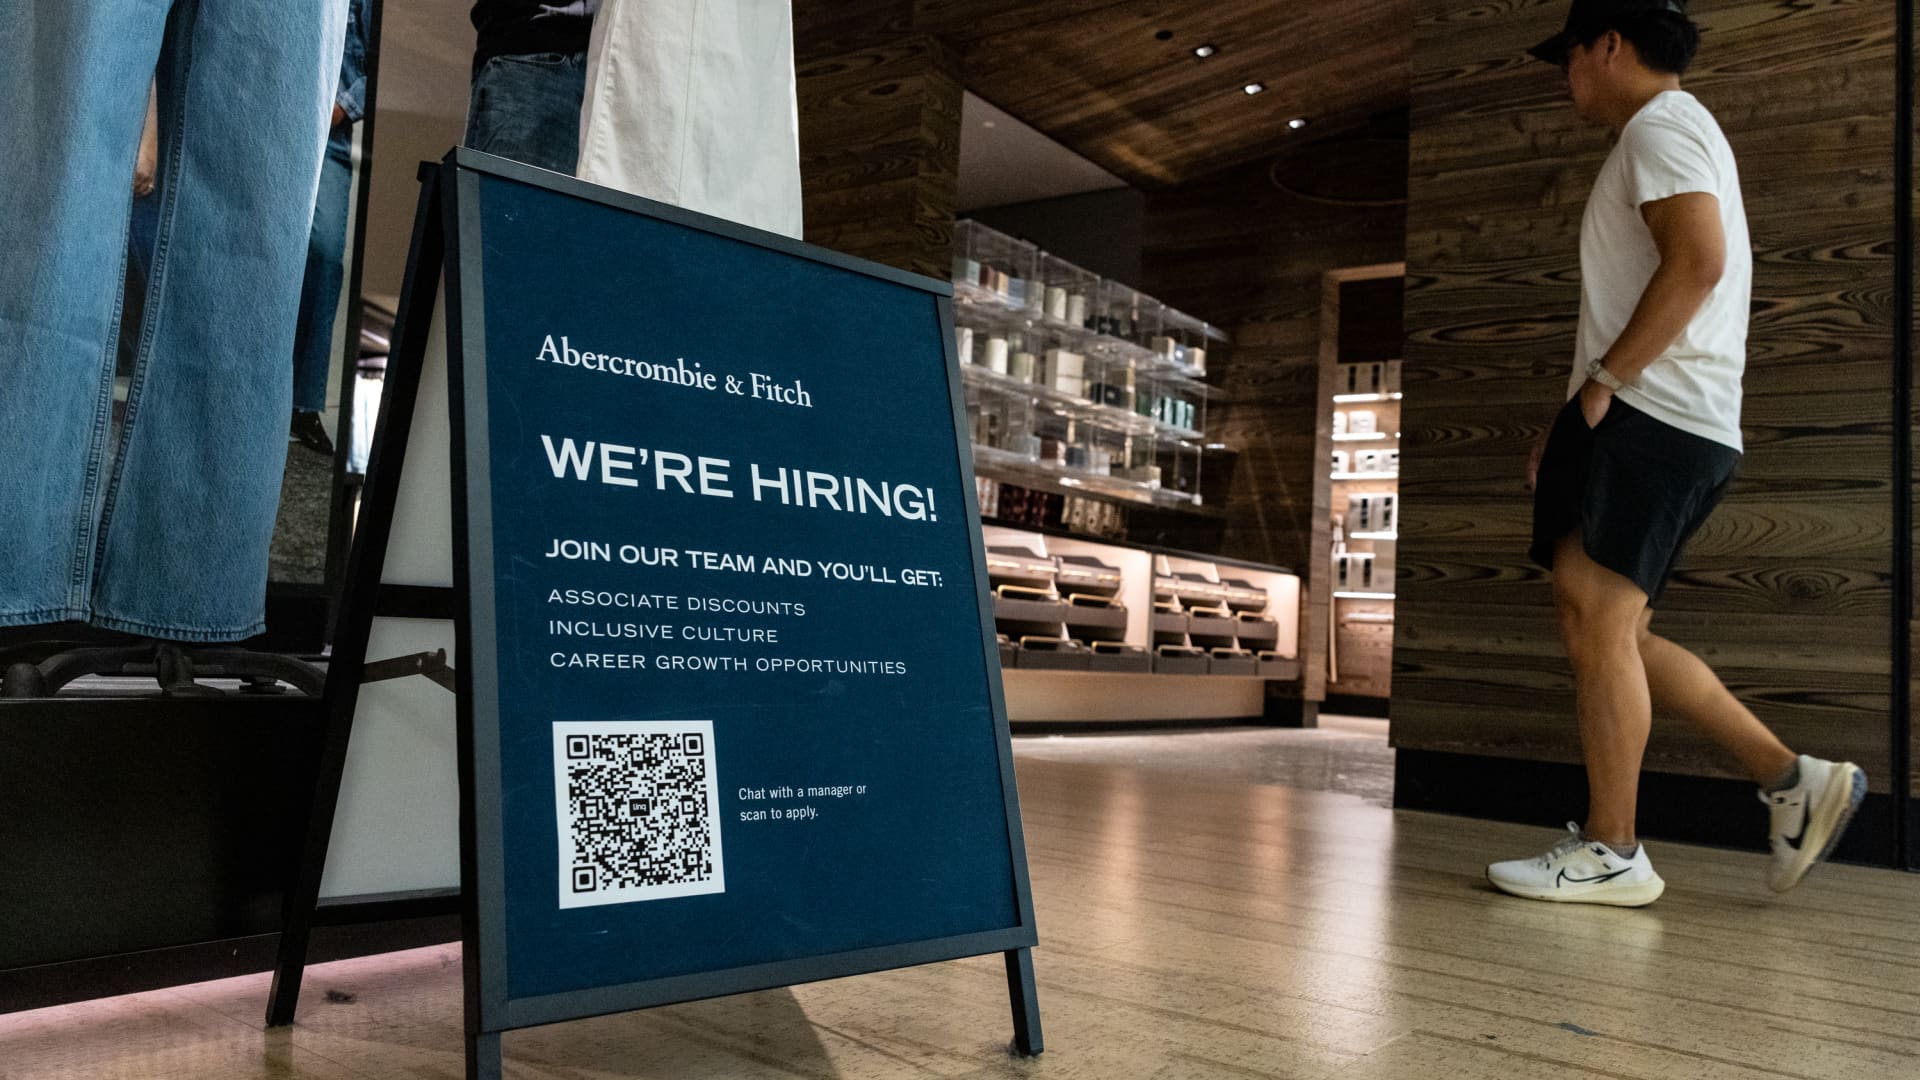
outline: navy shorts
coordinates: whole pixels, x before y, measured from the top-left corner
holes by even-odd
[[[1597,428],[1588,428],[1576,395],[1559,414],[1550,433],[1536,481],[1531,559],[1551,571],[1556,544],[1564,537],[1578,532],[1587,555],[1600,565],[1634,581],[1648,596],[1650,606],[1657,604],[1688,540],[1704,524],[1730,487],[1743,455],[1731,447],[1671,426],[1615,398]]]

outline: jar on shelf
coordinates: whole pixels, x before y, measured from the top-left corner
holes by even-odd
[[[1220,335],[1210,324],[1174,309],[1162,306],[1160,327],[1149,343],[1149,347],[1168,368],[1178,374],[1193,378],[1204,378],[1206,374],[1207,352],[1210,342]]]
[[[1040,302],[1033,307],[1050,324],[1081,328],[1086,324],[1090,308],[1096,303],[1102,279],[1097,275],[1050,253],[1040,252],[1039,267],[1041,292]]]
[[[956,296],[964,301],[981,301],[1020,311],[1039,302],[1042,291],[1038,283],[1040,254],[1037,247],[970,220],[955,223],[953,277],[956,284]]]
[[[1158,441],[1154,436],[1128,435],[1123,442],[1122,454],[1115,462],[1111,475],[1151,489],[1162,487],[1163,475],[1159,457]]]
[[[1095,381],[1090,384],[1088,396],[1094,403],[1129,412],[1134,412],[1138,386],[1138,372],[1135,363],[1130,359],[1103,357],[1095,365]]]
[[[1013,331],[1008,334],[1008,363],[1004,373],[1017,380],[1031,383],[1040,381],[1039,358],[1035,351],[1044,348],[1042,336],[1030,331]]]
[[[1088,425],[1088,435],[1089,457],[1087,471],[1099,477],[1114,477],[1117,471],[1126,469],[1130,454],[1129,447],[1130,437],[1125,430],[1103,425]]]
[[[1089,319],[1088,328],[1120,341],[1136,344],[1140,343],[1143,330],[1152,322],[1152,310],[1159,304],[1132,287],[1113,281],[1105,281],[1102,285],[1099,304]]]
[[[1005,375],[1009,373],[1011,352],[1008,337],[1005,331],[996,329],[982,329],[974,333],[978,357],[977,363],[982,367],[996,374]]]
[[[1074,419],[1063,413],[1043,409],[1035,412],[1034,432],[1038,439],[1037,459],[1041,464],[1064,468],[1069,467],[1070,452],[1076,445],[1080,445],[1080,434]],[[1082,445],[1079,455],[1083,461],[1085,451]]]
[[[1040,375],[1035,381],[1059,393],[1083,400],[1088,397],[1088,358],[1075,341],[1066,337],[1054,336],[1049,338],[1040,361]]]
[[[1206,394],[1185,381],[1162,377],[1148,379],[1149,392],[1140,396],[1136,405],[1144,403],[1146,407],[1142,412],[1160,424],[1180,432],[1198,434],[1202,429]]]

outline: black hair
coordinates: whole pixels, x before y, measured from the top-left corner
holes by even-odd
[[[1621,16],[1581,36],[1581,44],[1590,47],[1609,30],[1618,31],[1624,39],[1632,43],[1640,59],[1649,69],[1666,74],[1683,75],[1692,63],[1699,44],[1700,35],[1698,27],[1685,16],[1668,12],[1654,12],[1649,14]]]

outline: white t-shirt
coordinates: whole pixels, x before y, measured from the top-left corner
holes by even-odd
[[[1640,209],[1644,203],[1701,191],[1717,197],[1726,245],[1723,276],[1679,338],[1618,395],[1621,400],[1667,424],[1739,450],[1743,448],[1740,418],[1752,274],[1751,247],[1734,155],[1715,119],[1690,93],[1669,90],[1654,97],[1627,124],[1596,179],[1586,207],[1581,232],[1582,297],[1574,371],[1569,382],[1569,399],[1585,382],[1589,358],[1604,357],[1625,328],[1659,264],[1659,253]]]

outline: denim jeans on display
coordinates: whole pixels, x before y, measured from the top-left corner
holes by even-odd
[[[352,131],[350,127],[329,139],[322,165],[306,259],[293,358],[293,408],[299,411],[320,412],[326,408],[329,376],[333,359],[333,336],[345,269],[346,229],[352,180]]]
[[[363,118],[366,102],[366,62],[372,17],[371,0],[348,0],[346,34],[344,39],[338,85],[335,102],[343,111],[347,122],[357,122]]]
[[[10,54],[0,73],[0,361],[0,626],[80,620],[105,628],[184,641],[235,641],[262,630],[268,553],[285,459],[294,327],[320,162],[338,77],[345,29],[344,0],[84,0],[77,2],[0,3],[0,35]],[[160,143],[157,220],[146,310],[116,453],[110,451],[114,358],[128,241],[133,170],[147,105],[149,73],[157,73]]]
[[[571,176],[577,164],[580,114],[585,89],[586,53],[571,54],[549,53],[490,57],[473,78],[465,146]]]

